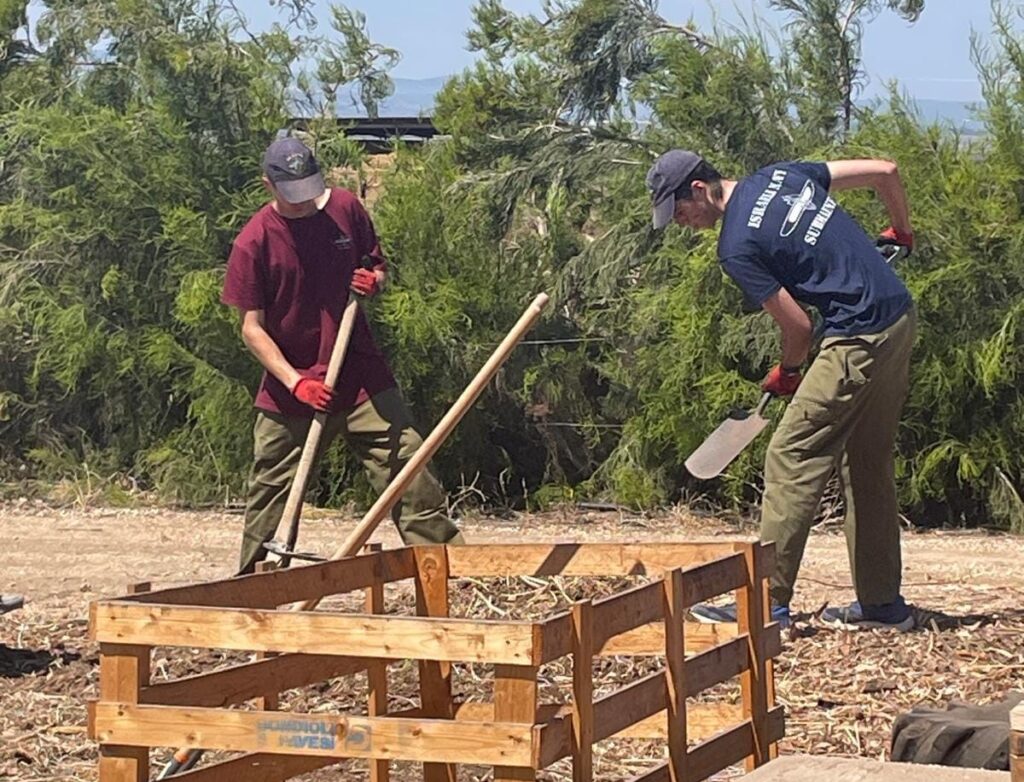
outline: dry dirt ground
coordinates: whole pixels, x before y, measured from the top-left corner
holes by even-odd
[[[227,576],[234,565],[241,526],[240,515],[221,512],[175,512],[157,509],[65,510],[17,502],[0,508],[0,591],[25,593],[29,601],[24,609],[0,618],[0,779],[69,781],[95,779],[95,747],[85,736],[85,701],[96,694],[97,647],[87,639],[88,603],[95,598],[120,595],[128,582],[152,581],[155,588]],[[905,594],[920,609],[927,627],[902,636],[880,631],[854,633],[821,628],[812,618],[797,637],[789,638],[777,667],[778,695],[787,712],[787,736],[780,750],[884,758],[893,717],[919,703],[940,703],[953,698],[987,702],[1024,685],[1024,539],[984,532],[908,533],[904,536]],[[467,518],[462,525],[470,541],[651,541],[751,535],[752,527],[676,512],[649,518],[567,510],[510,519]],[[814,613],[827,602],[844,602],[852,598],[843,540],[836,531],[818,530],[810,541],[795,608]],[[302,547],[329,553],[354,525],[353,517],[321,512],[307,514],[302,536]],[[600,779],[622,779],[640,772],[664,751],[660,746],[635,751],[618,749],[598,755]],[[295,708],[359,708],[357,691],[335,686],[284,701]],[[508,583],[508,595],[491,585],[483,600],[492,608],[540,600],[537,588]],[[154,676],[180,675],[187,667],[174,652],[157,650]],[[305,778],[363,780],[364,771],[355,765]],[[388,548],[399,544],[391,527],[374,536]],[[414,779],[415,769],[398,769],[395,780]],[[468,769],[462,779],[484,778],[485,771]],[[167,753],[154,751],[154,774]],[[566,768],[560,767],[548,779],[565,779]],[[635,668],[620,674],[620,681],[638,673]]]

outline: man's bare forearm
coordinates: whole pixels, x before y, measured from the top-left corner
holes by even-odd
[[[263,367],[289,389],[292,389],[301,377],[299,373],[287,360],[276,343],[266,331],[256,313],[248,312],[245,316],[242,329],[242,338],[248,349],[256,357]]]

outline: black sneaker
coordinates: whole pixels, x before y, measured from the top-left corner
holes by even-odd
[[[888,604],[862,606],[857,600],[847,606],[827,608],[821,615],[822,620],[828,623],[853,629],[870,629],[875,628],[892,629],[902,632],[907,632],[915,628],[915,620],[910,608],[901,596],[895,601]]]

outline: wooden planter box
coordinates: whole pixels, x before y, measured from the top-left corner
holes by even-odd
[[[91,608],[91,632],[100,645],[100,692],[89,713],[89,735],[99,742],[100,782],[139,782],[148,778],[150,747],[190,747],[246,753],[175,777],[184,781],[281,780],[349,758],[366,758],[373,782],[387,782],[390,760],[422,761],[426,782],[454,781],[456,764],[491,765],[497,782],[535,780],[537,771],[571,756],[574,781],[593,779],[593,742],[614,738],[660,738],[667,743],[669,760],[634,780],[700,780],[744,759],[749,769],[769,761],[783,732],[782,708],[775,706],[771,659],[782,649],[778,625],[768,623],[766,578],[773,563],[773,548],[753,542],[688,543],[423,546],[382,551],[324,563],[94,602]],[[449,578],[556,575],[597,577],[646,575],[651,581],[535,622],[449,618]],[[367,714],[277,712],[279,692],[368,671]],[[259,652],[261,659],[169,682],[151,683],[149,667],[153,646],[242,650]],[[664,656],[666,665],[653,674],[594,699],[593,659],[612,655]],[[456,704],[452,698],[451,663],[493,664],[493,702]],[[399,712],[387,712],[387,664],[410,659],[418,660],[420,707]],[[541,703],[538,697],[538,672],[541,665],[572,655],[572,697],[569,703]],[[683,621],[688,606],[734,590],[740,611],[736,625],[703,625]],[[365,589],[365,613],[287,610],[292,603]],[[408,579],[415,583],[417,616],[384,615],[384,585]],[[742,704],[687,704],[687,699],[739,676]],[[249,710],[228,708],[251,701]]]

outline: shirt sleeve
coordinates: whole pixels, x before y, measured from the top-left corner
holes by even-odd
[[[829,170],[827,164],[818,162],[801,162],[792,162],[789,166],[790,170],[811,179],[827,191],[831,188],[831,175]]]
[[[262,270],[259,253],[253,244],[236,239],[232,247],[227,266],[221,300],[225,304],[244,310],[266,310]]]
[[[373,267],[387,270],[387,260],[384,254],[371,219],[361,202],[353,196],[350,208],[352,229],[355,234],[355,238],[360,260],[368,256]]]
[[[740,288],[748,305],[752,306],[761,307],[765,301],[782,288],[781,283],[770,272],[759,258],[751,256],[732,256],[721,260],[721,264],[725,272]]]

